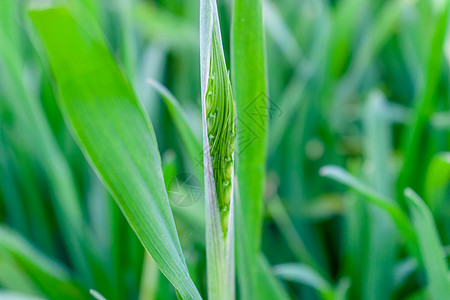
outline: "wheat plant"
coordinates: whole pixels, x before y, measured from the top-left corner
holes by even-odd
[[[209,299],[213,300],[354,299],[450,299],[450,275],[448,265],[450,227],[449,50],[449,1],[281,0],[196,0],[88,0],[28,1],[0,0],[0,299],[111,299]]]

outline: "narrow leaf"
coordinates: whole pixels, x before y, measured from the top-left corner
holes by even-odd
[[[267,209],[273,220],[279,229],[286,242],[296,257],[298,261],[301,261],[319,271],[317,272],[323,274],[325,273],[313,257],[306,247],[304,241],[301,236],[297,232],[295,226],[290,219],[290,217],[283,204],[280,198],[276,196],[269,200],[267,205]]]
[[[450,183],[450,152],[443,152],[435,155],[431,161],[427,171],[425,183],[425,198],[430,209],[433,213],[437,213],[442,207],[445,197],[445,192],[447,188]]]
[[[426,174],[425,169],[430,160],[429,156],[423,154],[422,149],[426,149],[427,139],[429,135],[429,124],[436,109],[439,98],[436,94],[440,80],[441,59],[442,61],[444,43],[446,38],[446,33],[448,25],[448,19],[450,8],[450,2],[445,2],[435,17],[435,24],[433,28],[430,52],[426,68],[426,80],[424,88],[419,97],[415,102],[413,113],[404,142],[404,149],[405,153],[403,166],[397,184],[397,194],[398,198],[403,200],[403,194],[404,190],[407,186],[411,186],[420,192],[423,187],[422,183]]]
[[[180,245],[163,180],[161,168],[161,161],[154,132],[148,116],[144,112],[132,89],[130,84],[108,50],[98,28],[85,28],[72,17],[66,9],[59,8],[29,12],[34,24],[38,31],[45,46],[53,74],[60,92],[59,105],[66,123],[88,161],[114,198],[147,251],[151,254],[161,271],[175,287],[184,299],[197,299],[201,298],[190,277]]]
[[[69,253],[69,257],[75,268],[83,275],[85,282],[92,284],[93,280],[86,252],[82,248],[90,243],[79,200],[77,187],[75,183],[74,176],[67,160],[60,148],[47,120],[39,99],[27,85],[24,74],[25,63],[23,50],[23,46],[18,38],[21,29],[17,19],[18,14],[18,1],[8,0],[2,2],[2,14],[6,12],[10,17],[0,17],[0,63],[4,72],[0,85],[6,96],[6,104],[11,107],[13,113],[23,128],[26,138],[33,148],[33,155],[38,163],[42,165],[52,191],[52,205],[56,213],[58,226],[61,228],[64,245]],[[87,247],[93,249],[92,244]]]
[[[73,279],[71,275],[65,267],[52,260],[40,252],[32,245],[16,232],[3,226],[0,226],[0,249],[4,250],[13,257],[17,264],[22,270],[40,290],[45,296],[51,299],[81,299],[87,297],[87,290],[83,290]]]
[[[382,209],[389,214],[398,228],[404,236],[412,245],[416,245],[417,239],[410,223],[405,213],[401,210],[399,206],[370,188],[351,175],[345,170],[336,166],[325,166],[320,169],[320,175],[334,180],[350,187],[363,196],[369,201]]]
[[[418,237],[419,247],[428,282],[428,291],[432,299],[437,300],[444,299],[448,299],[450,292],[450,281],[449,272],[445,256],[436,226],[431,213],[429,209],[420,197],[411,189],[407,188],[404,193],[411,211],[414,227]]]
[[[201,73],[202,119],[204,181],[206,202],[206,237],[208,288],[209,299],[234,299],[235,290],[234,285],[234,197],[233,193],[234,181],[234,161],[235,121],[235,107],[232,95],[230,79],[226,66],[222,43],[216,0],[201,0],[200,5],[200,51]]]
[[[238,134],[237,155],[237,172],[239,196],[239,201],[236,201],[236,223],[238,228],[237,235],[237,252],[239,277],[242,299],[263,299],[258,289],[257,262],[260,250],[265,173],[265,165],[267,152],[268,108],[266,63],[264,37],[262,0],[234,0],[233,5],[233,13],[231,39],[231,64],[232,78],[238,118],[237,127]]]
[[[34,296],[18,293],[11,291],[4,290],[0,290],[0,299],[5,300],[43,300],[43,298],[39,298]]]
[[[259,282],[260,289],[262,295],[264,295],[262,299],[289,299],[289,296],[287,292],[284,288],[282,284],[275,276],[274,270],[262,253],[259,258],[258,268]]]
[[[202,153],[201,142],[200,137],[196,135],[194,130],[188,120],[188,118],[183,110],[183,109],[172,93],[168,89],[158,82],[151,80],[146,81],[160,94],[164,101],[181,138],[182,142],[191,161],[198,175],[202,175],[203,174],[201,161],[202,157]]]
[[[281,277],[286,280],[300,283],[308,286],[313,288],[319,292],[323,299],[333,299],[333,289],[332,285],[319,274],[319,273],[309,266],[301,264],[288,263],[275,266],[274,269],[275,274]]]
[[[362,293],[366,295],[371,295],[373,299],[382,299],[389,298],[392,293],[392,267],[394,263],[396,250],[396,237],[395,226],[389,217],[377,207],[371,206],[368,210],[368,250],[364,252],[367,256],[368,263],[361,275],[363,279],[363,286]],[[363,126],[365,133],[364,146],[366,163],[372,165],[371,171],[367,172],[367,180],[381,194],[387,197],[386,200],[394,201],[390,197],[392,193],[392,172],[389,164],[384,163],[389,160],[392,150],[392,125],[390,121],[385,118],[385,114],[387,101],[384,95],[381,91],[374,91],[369,94],[363,117]],[[378,288],[383,285],[383,289]]]
[[[91,288],[90,293],[92,296],[94,298],[98,300],[106,300],[106,298],[97,291],[92,289]]]

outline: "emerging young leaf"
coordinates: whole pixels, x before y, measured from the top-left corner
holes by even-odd
[[[211,55],[208,87],[205,101],[208,139],[211,158],[217,198],[221,217],[222,229],[226,235],[227,230],[232,188],[233,160],[233,155],[236,131],[235,118],[235,111],[230,80],[226,67],[222,52],[217,30],[213,27]]]
[[[217,6],[215,0],[202,0],[200,6],[200,43],[201,65],[203,145],[204,167],[204,178],[206,202],[206,231],[207,253],[208,291],[209,299],[234,299],[234,216],[233,177],[233,156],[235,135],[235,111],[230,80],[226,67],[221,37]]]

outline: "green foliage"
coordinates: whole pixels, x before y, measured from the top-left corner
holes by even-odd
[[[232,187],[234,163],[233,157],[236,134],[236,124],[235,107],[232,95],[230,80],[221,49],[222,48],[218,36],[218,32],[213,25],[212,34],[212,39],[210,69],[205,101],[207,130],[209,149],[211,156],[214,179],[218,204],[221,217],[222,226],[225,236],[227,231],[227,224],[229,216]]]
[[[233,156],[236,128],[234,106],[229,75],[226,66],[220,29],[220,25],[216,1],[205,0],[200,2],[200,52],[202,112],[203,158],[205,198],[206,210],[206,241],[207,261],[208,295],[209,299],[235,299],[235,269],[234,240],[235,236],[234,227],[234,161]]]
[[[450,197],[450,117],[448,1],[280,0],[201,0],[197,2],[174,0],[90,0],[26,1],[0,0],[0,299],[259,299],[330,299],[345,300],[410,299],[448,299],[449,292]]]
[[[262,11],[262,0],[256,0],[246,1],[238,0],[233,2],[233,14],[231,30],[231,69],[233,86],[236,103],[238,139],[237,146],[237,189],[238,194],[236,220],[237,228],[237,256],[239,279],[241,286],[241,298],[246,299],[258,298],[263,300],[266,295],[260,292],[258,279],[257,260],[259,256],[261,239],[263,194],[264,190],[266,150],[268,131],[268,119],[269,105],[267,97],[267,79]],[[252,111],[248,112],[249,106]]]
[[[23,272],[32,279],[34,283],[45,295],[51,299],[58,299],[63,296],[66,299],[79,299],[87,296],[86,291],[83,291],[66,268],[38,251],[18,234],[7,228],[0,227],[0,245],[2,250],[11,255]]]
[[[413,223],[418,237],[420,250],[427,276],[429,294],[431,298],[436,300],[441,299],[446,299],[450,294],[450,282],[449,271],[438,233],[430,211],[421,198],[412,190],[408,188],[405,191],[405,195],[409,201],[408,203],[411,209]]]
[[[88,31],[77,23],[66,9],[51,9],[39,11],[32,11],[30,15],[44,43],[60,95],[60,106],[67,124],[87,159],[116,201],[144,246],[157,263],[161,271],[172,282],[183,298],[198,299],[200,296],[189,275],[182,252],[170,208],[161,170],[161,161],[153,128],[125,77],[110,54],[97,30]]]

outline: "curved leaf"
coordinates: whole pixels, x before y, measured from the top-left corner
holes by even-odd
[[[59,105],[66,123],[86,158],[114,198],[144,246],[152,256],[162,272],[185,299],[197,299],[201,298],[189,275],[178,238],[163,179],[161,168],[161,161],[154,132],[149,119],[135,95],[128,81],[105,45],[105,41],[97,28],[85,28],[73,18],[66,9],[57,8],[30,12],[31,18],[41,37],[46,49],[53,74],[60,92]]]
[[[426,174],[425,187],[425,199],[426,199],[431,211],[434,213],[438,212],[444,202],[446,189],[450,183],[450,152],[442,152],[435,155],[429,164],[428,169]]]
[[[411,244],[414,248],[417,244],[417,238],[406,215],[396,203],[387,199],[370,188],[351,175],[345,170],[336,166],[325,166],[320,169],[320,175],[326,177],[333,179],[336,181],[346,185],[350,187],[368,199],[367,200],[379,207],[389,214],[397,226],[400,231]]]
[[[450,281],[449,272],[445,256],[436,226],[431,213],[429,209],[420,197],[411,189],[407,188],[404,193],[410,207],[415,230],[417,234],[419,243],[419,247],[428,280],[428,292],[433,300],[447,299],[450,295]]]
[[[202,0],[200,4],[200,47],[202,118],[203,156],[204,180],[206,208],[206,240],[208,284],[208,294],[210,299],[235,299],[234,232],[234,161],[235,120],[234,105],[231,90],[231,85],[225,62],[216,0]]]
[[[321,295],[323,299],[333,299],[334,295],[333,286],[316,271],[314,269],[307,265],[295,263],[285,263],[287,264],[278,265],[274,267],[275,274],[285,279],[285,280],[292,281],[304,284],[317,290]]]
[[[17,263],[24,273],[28,275],[31,280],[39,289],[44,295],[50,299],[73,299],[73,300],[86,298],[88,294],[87,290],[85,291],[74,281],[68,270],[57,262],[52,260],[40,252],[31,244],[14,231],[3,226],[0,226],[0,249],[6,251]]]

